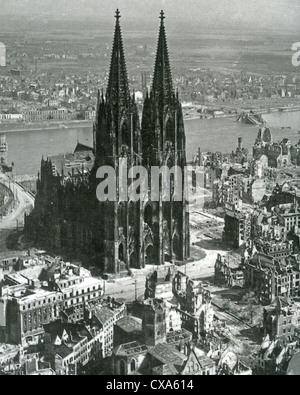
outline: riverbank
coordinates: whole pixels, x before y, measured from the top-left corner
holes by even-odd
[[[242,109],[231,111],[230,113],[226,113],[226,109],[225,108],[225,113],[217,116],[209,115],[201,113],[197,113],[193,112],[187,116],[187,113],[184,117],[184,121],[194,120],[199,119],[203,120],[229,118],[237,118],[243,111]],[[262,109],[252,109],[256,115],[264,115],[274,113],[285,113],[300,112],[300,106],[286,106],[282,107],[278,107]],[[222,107],[219,108],[222,109]]]
[[[78,142],[91,147],[93,144],[92,122],[73,122],[65,129],[58,128],[45,131],[46,126],[26,132],[19,130],[14,133],[8,133],[6,138],[8,146],[8,163],[14,162],[15,166],[15,174],[19,176],[30,175],[36,176],[40,168],[42,156],[46,157],[68,152],[73,152]],[[187,160],[192,161],[198,146],[203,151],[218,151],[226,153],[234,151],[240,136],[243,140],[243,147],[251,153],[258,131],[258,127],[240,122],[235,122],[235,118],[226,118],[200,119],[200,114],[194,118],[190,112],[190,117],[185,121],[186,141],[186,150]],[[293,145],[299,142],[300,118],[300,112],[293,112],[287,113],[278,111],[274,113],[270,113],[263,116],[272,133],[274,141],[280,141],[284,138],[288,138]],[[49,127],[54,127],[55,125],[51,123]],[[82,125],[85,127],[77,127]]]
[[[40,123],[28,125],[22,124],[16,125],[0,124],[0,133],[10,133],[23,132],[46,131],[56,130],[75,129],[92,128],[93,124],[91,121],[68,121],[61,123]],[[184,117],[184,121],[203,119],[199,114],[194,114],[190,116]]]
[[[45,130],[59,130],[79,128],[91,128],[93,124],[91,121],[85,121],[81,120],[79,121],[75,121],[53,122],[42,122],[27,124],[23,123],[17,124],[0,124],[0,133],[5,133],[22,132],[20,131],[28,132]]]
[[[54,121],[46,122],[28,123],[0,124],[0,133],[7,133],[26,132],[59,130],[72,129],[77,129],[92,128],[94,122],[83,120],[74,120],[70,121],[60,121],[58,122]],[[184,121],[207,120],[213,119],[232,118],[236,118],[238,115],[238,113],[227,113],[217,116],[216,117],[198,113],[194,110],[189,113],[184,114]],[[285,107],[272,108],[264,109],[258,109],[253,111],[258,114],[263,115],[273,113],[278,113],[282,112],[286,113],[293,112],[300,112],[300,107],[292,106],[287,106]],[[197,105],[194,109],[198,109]]]
[[[23,132],[46,131],[54,130],[75,129],[92,128],[94,122],[90,121],[84,121],[75,121],[53,122],[41,122],[28,124],[22,123],[16,124],[18,123],[10,124],[0,124],[0,133],[8,133]],[[184,121],[194,120],[201,119],[200,114],[192,114],[192,115],[184,117]]]

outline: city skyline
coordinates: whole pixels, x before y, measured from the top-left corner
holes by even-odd
[[[114,0],[109,2],[97,0],[77,0],[73,1],[65,0],[59,2],[46,0],[41,1],[33,0],[15,0],[11,2],[2,0],[1,14],[15,17],[23,15],[27,17],[36,19],[41,18],[50,21],[65,19],[66,22],[80,19],[86,22],[99,20],[104,24],[117,7],[122,11],[124,28],[126,29],[126,20],[134,30],[133,21],[140,30],[145,22],[145,29],[154,28],[152,22],[159,11],[163,8],[169,18],[170,28],[174,28],[175,23],[182,30],[188,32],[187,27],[192,30],[200,29],[209,27],[218,28],[238,29],[242,31],[246,29],[257,30],[261,32],[266,32],[270,29],[280,31],[285,30],[294,32],[298,30],[298,22],[300,14],[300,7],[297,0],[282,1],[276,0],[254,0],[247,2],[240,0],[213,0],[209,2],[202,0],[153,0],[146,2],[142,1]]]

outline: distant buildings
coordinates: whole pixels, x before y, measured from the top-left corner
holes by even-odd
[[[246,149],[242,147],[242,138],[239,137],[237,150],[228,155],[217,153],[201,153],[201,160],[204,165],[204,187],[212,190],[212,204],[216,207],[225,207],[227,203],[236,206],[242,203],[252,204],[260,202],[266,194],[267,186],[262,174],[263,172],[259,166],[258,162],[253,162],[250,158]],[[198,160],[200,153],[194,159]]]
[[[8,145],[6,139],[6,135],[1,133],[0,136],[0,163],[2,164],[6,164],[7,162]]]
[[[27,112],[24,112],[22,118],[25,122],[30,122],[51,121],[62,121],[70,119],[70,114],[68,110],[63,108],[61,109],[49,109],[31,110]]]
[[[291,143],[286,137],[279,143],[274,143],[270,129],[264,126],[260,128],[253,150],[253,154],[254,160],[259,161],[265,161],[265,157],[268,159],[268,168],[278,168],[291,166],[292,164],[296,165],[300,165],[300,149],[297,143],[294,147]]]
[[[150,81],[150,76],[149,72],[145,71],[144,70],[141,74],[141,84],[143,96],[146,97],[147,93],[149,90],[151,86]]]
[[[0,67],[5,67],[6,65],[6,48],[5,44],[1,43],[0,44]]]
[[[14,122],[23,120],[23,114],[19,113],[15,114],[0,113],[0,120],[1,122],[16,121]]]
[[[96,117],[96,110],[92,110],[94,111],[86,111],[85,114],[85,120],[94,122]]]

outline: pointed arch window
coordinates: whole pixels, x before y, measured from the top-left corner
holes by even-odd
[[[137,371],[136,370],[136,363],[135,359],[132,359],[130,366],[131,366],[131,372]]]

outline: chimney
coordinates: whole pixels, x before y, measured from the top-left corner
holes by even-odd
[[[294,210],[296,214],[298,210],[298,206],[297,195],[295,191],[294,198]]]
[[[60,274],[63,274],[64,268],[64,263],[62,260],[58,263],[60,270]]]
[[[198,151],[198,166],[201,166],[201,149],[199,146]]]
[[[238,149],[241,150],[242,146],[242,139],[240,136],[238,139]]]

